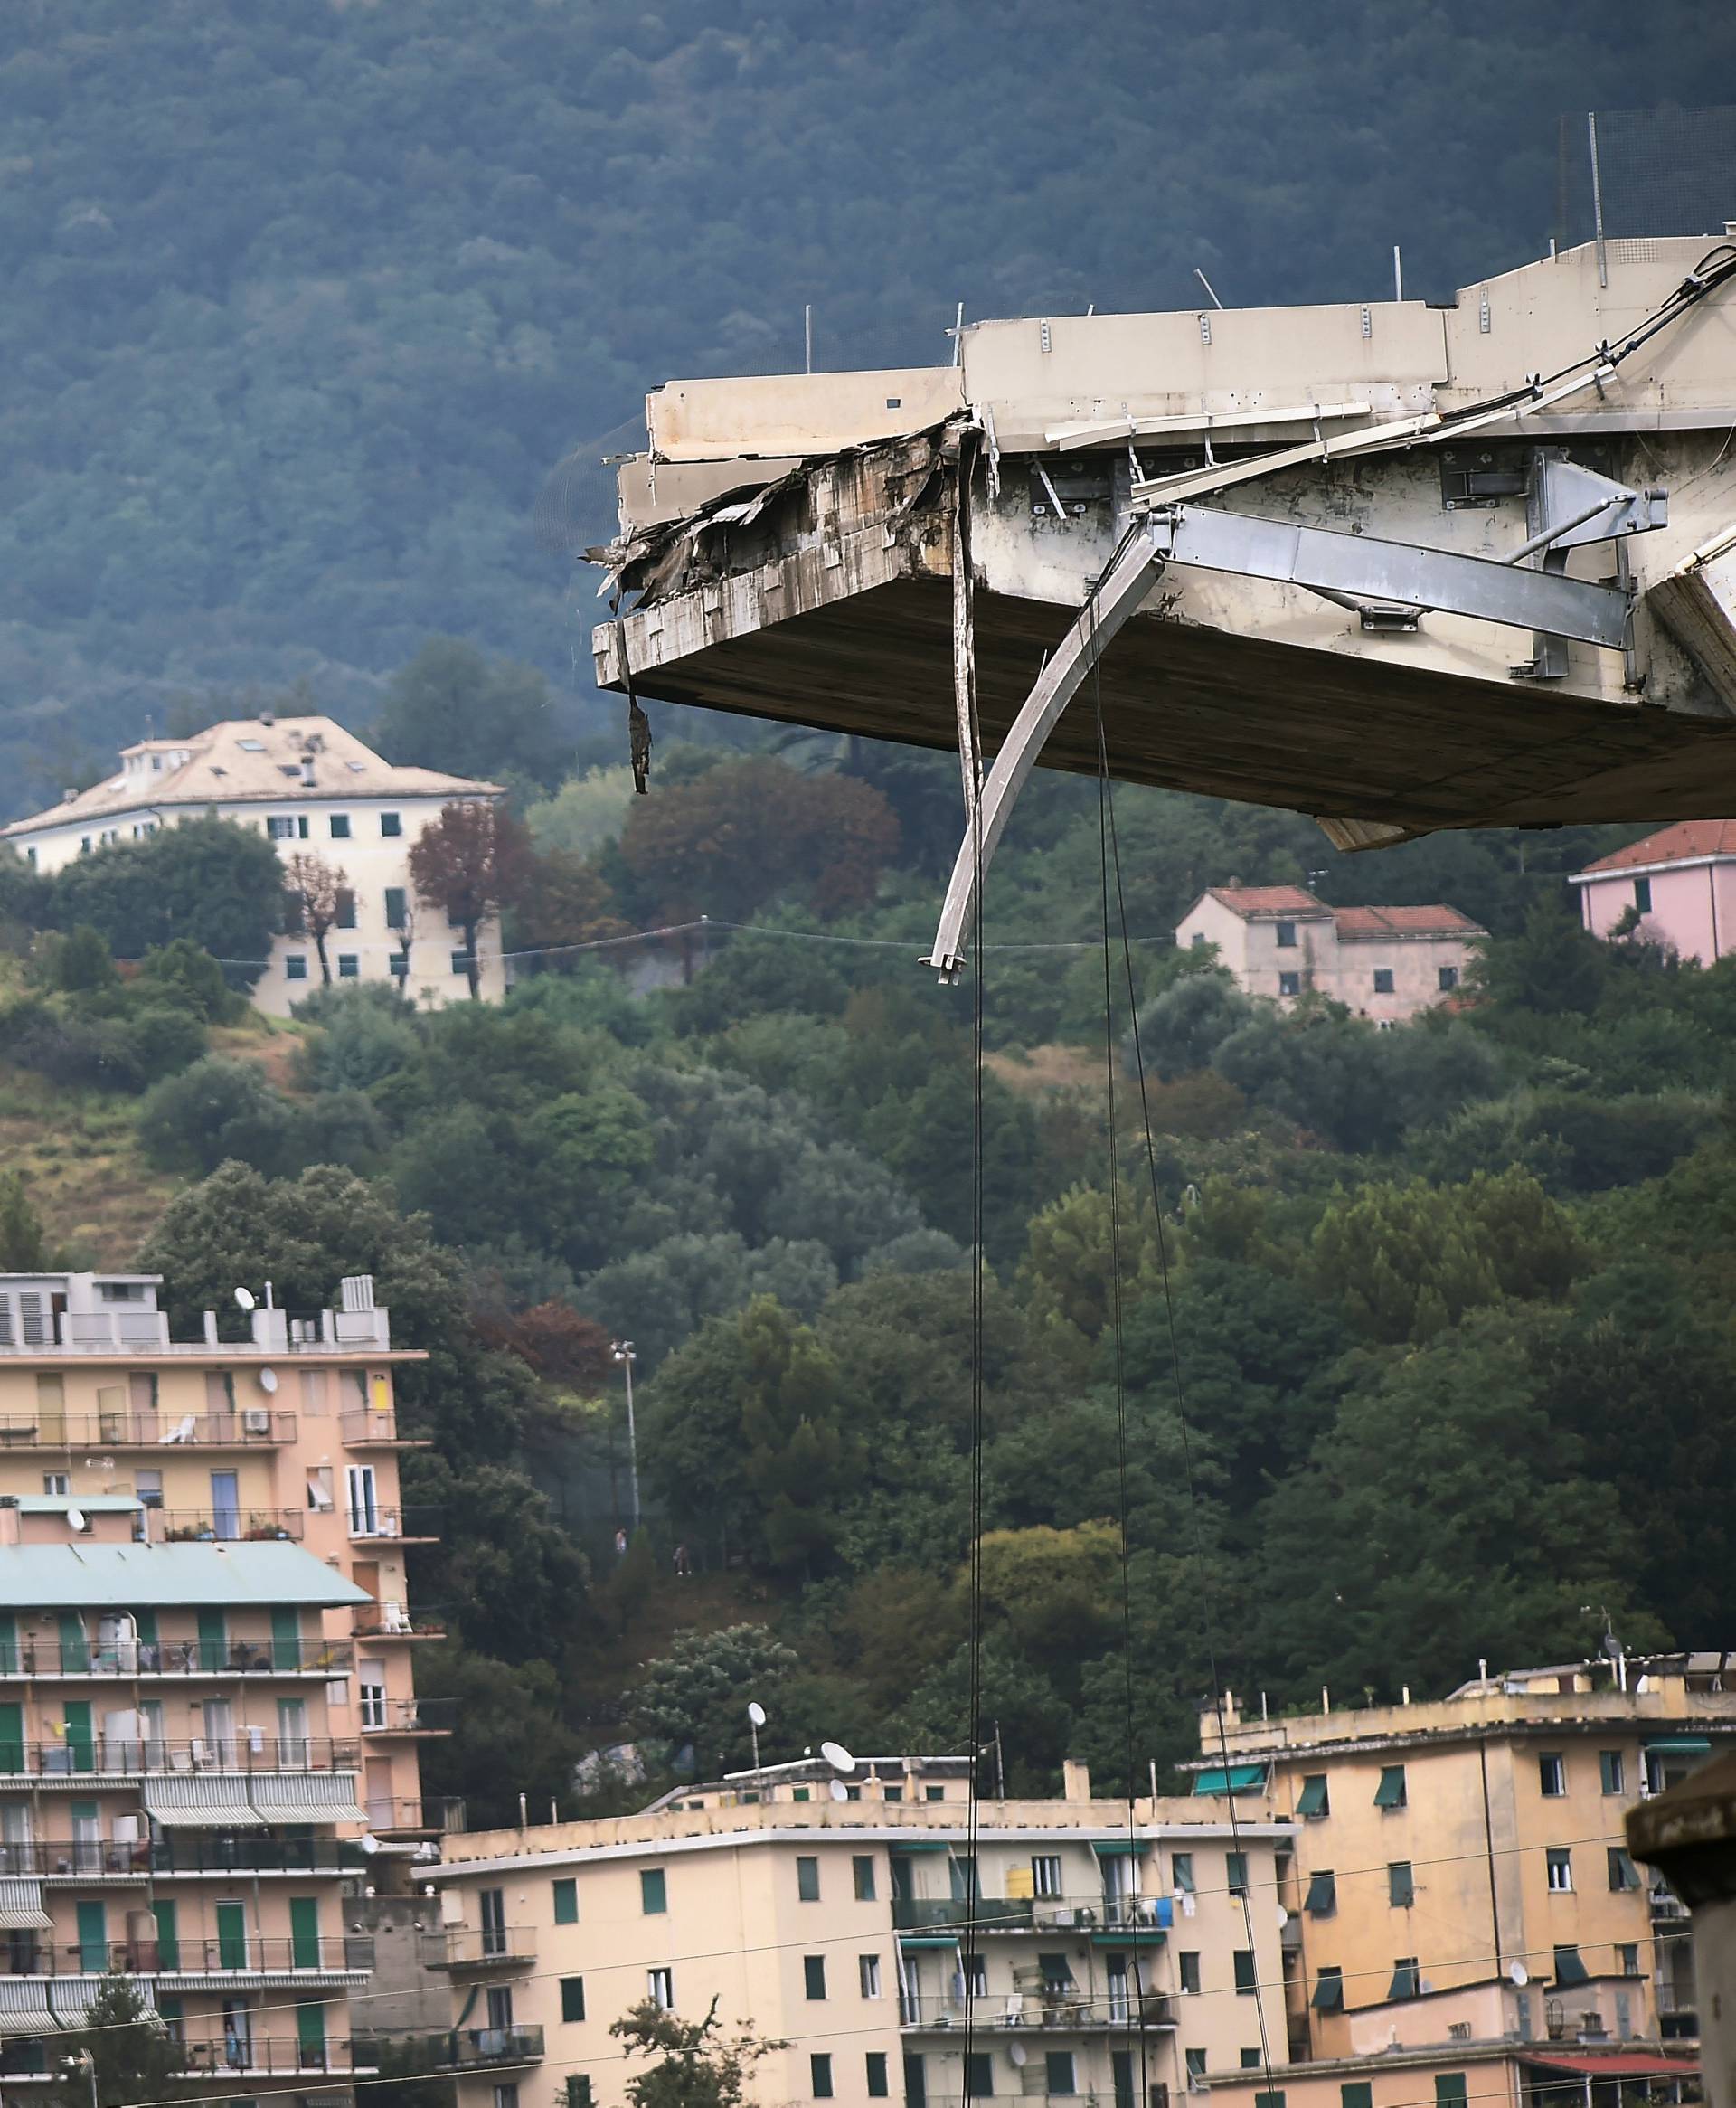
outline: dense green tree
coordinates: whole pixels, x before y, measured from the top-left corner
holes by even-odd
[[[31,1203],[25,1181],[18,1171],[0,1171],[0,1268],[9,1272],[32,1273],[47,1271],[54,1260],[40,1217]]]
[[[764,1626],[745,1623],[706,1633],[679,1632],[667,1653],[645,1664],[625,1694],[626,1719],[636,1736],[665,1744],[671,1751],[691,1744],[698,1778],[709,1780],[751,1762],[751,1739],[746,1708],[750,1699],[764,1706],[771,1721],[762,1738],[762,1756],[769,1762],[803,1731],[780,1721],[779,1699],[798,1663],[798,1656]]]
[[[56,2108],[147,2108],[151,2103],[174,2103],[185,2094],[184,2058],[180,2047],[168,2034],[134,1978],[117,1974],[101,1982],[90,1996],[82,2025],[54,2036],[51,2081],[44,2096]]]
[[[538,668],[506,660],[492,660],[473,644],[457,636],[432,637],[393,676],[373,729],[373,741],[389,760],[479,780],[514,780],[549,789],[558,781],[570,748],[555,714],[548,681]]]
[[[117,957],[137,959],[183,937],[216,959],[231,987],[249,989],[263,971],[281,920],[281,871],[276,853],[261,834],[226,820],[195,818],[144,837],[111,845],[67,865],[54,877],[50,913],[62,930],[87,924],[99,931]]]
[[[746,2022],[727,2037],[717,2014],[718,1999],[714,1998],[703,2021],[684,2020],[647,1999],[611,2023],[609,2032],[627,2045],[625,2056],[656,2060],[627,2078],[627,2093],[633,2108],[751,2108],[749,2090],[754,2065],[788,2044],[762,2037]]]

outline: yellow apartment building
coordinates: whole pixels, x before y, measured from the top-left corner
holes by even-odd
[[[1736,1659],[1687,1653],[1484,1674],[1440,1701],[1249,1720],[1229,1701],[1222,1744],[1215,1715],[1203,1718],[1195,1792],[1234,1801],[1254,1817],[1294,1822],[1296,1851],[1283,1888],[1286,2001],[1291,2056],[1335,2058],[1500,2037],[1593,2050],[1605,2044],[1696,2037],[1687,1913],[1662,1883],[1637,1869],[1624,1848],[1625,1810],[1682,1776],[1736,1733]]]
[[[344,1931],[344,1889],[401,1890],[437,1848],[448,1812],[420,1796],[419,1746],[432,1733],[413,1690],[415,1649],[439,1631],[409,1605],[404,1550],[432,1534],[433,1519],[401,1505],[393,1370],[420,1356],[396,1348],[366,1276],[342,1283],[338,1308],[297,1315],[250,1294],[243,1340],[226,1339],[209,1311],[194,1341],[171,1341],[156,1276],[71,1273],[0,1276],[0,2072],[21,2080],[42,2067],[55,2028],[77,2024],[99,1976],[113,1968],[133,1975],[185,2042],[188,2075],[234,2094],[352,2067],[350,1997],[364,1997],[370,1943]]]
[[[1694,2058],[1652,2047],[1615,2045],[1559,2048],[1548,2044],[1525,2048],[1514,2040],[1494,2037],[1449,2041],[1431,2050],[1390,2049],[1376,2056],[1319,2060],[1290,2066],[1269,2085],[1243,2073],[1211,2075],[1206,2083],[1214,2108],[1660,2108],[1660,2103],[1699,2100],[1699,2067]]]
[[[1276,1888],[1289,1833],[1277,1822],[1167,1801],[1093,1801],[1084,1766],[1070,1764],[1063,1799],[982,1801],[973,1833],[963,1760],[859,1759],[846,1777],[818,1762],[773,1767],[680,1792],[637,1816],[452,1836],[432,1879],[442,1892],[435,1958],[452,1978],[460,2108],[618,2108],[632,2070],[609,2025],[646,1999],[696,2020],[711,2009],[786,2045],[760,2067],[755,2092],[766,2102],[907,2103],[907,2108],[946,2108],[999,2099],[1154,2108],[1220,2066],[1260,2063],[1262,1998],[1275,1997],[1280,1971]]]

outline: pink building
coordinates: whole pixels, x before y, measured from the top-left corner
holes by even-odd
[[[1668,945],[1683,957],[1708,966],[1736,947],[1736,820],[1693,820],[1672,825],[1595,862],[1570,880],[1579,889],[1584,927],[1597,937],[1609,939],[1630,911],[1637,911],[1636,933],[1652,942]]]
[[[1396,1024],[1452,997],[1463,981],[1475,946],[1487,932],[1458,911],[1448,905],[1329,907],[1304,888],[1294,886],[1247,887],[1233,885],[1210,888],[1196,900],[1176,928],[1178,945],[1212,945],[1244,992],[1288,1004],[1313,989],[1382,1025]]]

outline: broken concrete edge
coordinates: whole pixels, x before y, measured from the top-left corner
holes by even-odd
[[[1624,1820],[1628,1849],[1634,1859],[1656,1867],[1684,1902],[1694,1906],[1736,1900],[1736,1751],[1717,1758],[1683,1782],[1631,1810]]]

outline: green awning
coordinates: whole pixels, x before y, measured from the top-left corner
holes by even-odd
[[[1263,1791],[1267,1782],[1267,1767],[1263,1764],[1247,1764],[1203,1771],[1194,1775],[1193,1791],[1196,1795],[1222,1795]]]
[[[1330,1973],[1323,1972],[1318,1979],[1312,2002],[1315,2009],[1321,2010],[1342,2010],[1344,2006],[1344,1983],[1341,1972],[1335,1971]]]
[[[1091,1839],[1090,1848],[1099,1857],[1143,1856],[1148,1848],[1146,1840],[1116,1839]]]
[[[1404,1766],[1383,1767],[1373,1803],[1377,1808],[1399,1808],[1406,1805],[1406,1785]]]
[[[1301,1793],[1297,1803],[1297,1814],[1303,1816],[1316,1816],[1325,1813],[1327,1807],[1327,1780],[1324,1774],[1315,1774],[1305,1778]]]
[[[918,1853],[944,1853],[951,1851],[954,1848],[950,1842],[912,1839],[901,1839],[896,1845],[890,1848],[890,1856],[895,1857]]]
[[[900,1945],[905,1949],[956,1949],[960,1944],[958,1933],[948,1935],[904,1933],[901,1933],[898,1936]]]
[[[1576,1985],[1589,1981],[1589,1973],[1577,1948],[1573,1946],[1557,1946],[1554,1950],[1555,1981],[1558,1986]]]
[[[1094,1947],[1105,1949],[1162,1947],[1166,1936],[1163,1931],[1153,1928],[1129,1928],[1099,1929],[1091,1933],[1091,1943]]]
[[[1335,1909],[1335,1875],[1330,1871],[1317,1871],[1312,1876],[1304,1907],[1309,1914],[1318,1916],[1331,1914]]]
[[[1676,1738],[1646,1739],[1644,1745],[1646,1752],[1662,1754],[1703,1755],[1710,1754],[1712,1744],[1707,1738],[1677,1737]]]

